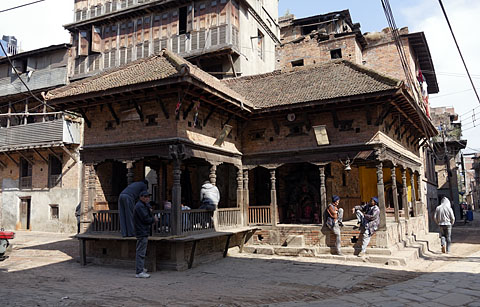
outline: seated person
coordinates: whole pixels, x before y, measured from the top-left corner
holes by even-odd
[[[360,224],[363,231],[362,245],[361,250],[357,256],[360,257],[365,256],[366,250],[371,238],[377,229],[380,223],[380,210],[378,206],[378,197],[372,197],[369,203],[363,206],[355,206],[351,211],[356,214],[358,222],[357,224]]]

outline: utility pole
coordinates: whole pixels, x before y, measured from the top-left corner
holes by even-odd
[[[449,189],[450,198],[452,207],[453,210],[454,201],[453,198],[453,191],[452,184],[450,176],[451,172],[450,165],[448,157],[448,151],[446,143],[446,125],[442,123],[441,127],[442,129],[442,136],[444,147],[444,161],[446,166],[447,174],[447,178]]]

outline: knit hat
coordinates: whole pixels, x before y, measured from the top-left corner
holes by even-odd
[[[379,198],[375,197],[370,198],[378,205],[379,201],[378,203],[378,199]]]
[[[333,195],[332,200],[332,202],[335,202],[341,199],[340,198],[338,195]]]

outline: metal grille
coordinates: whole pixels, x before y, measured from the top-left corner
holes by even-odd
[[[150,54],[149,49],[150,49],[149,47],[150,45],[148,41],[145,41],[143,47],[143,57],[148,57]]]
[[[160,43],[160,48],[163,49],[167,49],[168,43],[167,39],[163,39],[165,40],[161,40]]]
[[[95,71],[100,69],[100,59],[101,59],[100,55],[96,55],[98,56],[95,56],[94,63],[94,69]]]
[[[142,58],[143,54],[143,50],[142,49],[143,45],[141,44],[140,44],[136,46],[136,59],[138,59]]]
[[[179,36],[180,42],[180,53],[184,53],[186,49],[186,36],[187,35],[183,34]]]
[[[193,32],[191,36],[191,49],[194,50],[198,49],[199,48],[198,45],[198,32]]]
[[[179,37],[178,36],[174,36],[173,38],[172,36],[172,50],[173,52],[178,53],[178,41]]]
[[[123,48],[121,49],[120,50],[120,65],[124,65],[126,62],[126,50],[127,49]]]
[[[82,12],[83,11],[77,10],[75,14],[75,21],[79,21],[81,20]]]
[[[218,28],[215,28],[211,29],[211,45],[214,46],[218,44]]]
[[[81,20],[83,20],[87,19],[87,9],[83,9],[85,10],[82,10],[81,15]]]
[[[128,0],[128,7],[129,7],[133,6],[134,2],[133,0]]]
[[[126,59],[127,63],[128,63],[132,61],[132,57],[133,49],[132,47],[128,47],[127,50],[127,61]]]
[[[111,53],[106,53],[102,56],[104,56],[104,62],[103,60],[104,66],[105,69],[110,67],[109,54]]]
[[[92,6],[90,9],[90,17],[93,18],[91,17],[96,17],[96,7]]]
[[[62,175],[50,175],[48,178],[48,187],[51,188],[58,186],[61,187],[62,177]]]
[[[32,176],[25,176],[20,178],[20,188],[23,189],[31,189],[32,187]]]
[[[238,38],[239,38],[238,34],[238,30],[234,27],[232,27],[232,43],[234,46],[238,46],[239,45]]]
[[[205,36],[206,32],[207,31],[203,30],[199,32],[199,44],[198,48],[204,48],[205,46]]]
[[[116,50],[112,50],[111,52],[110,50],[110,67],[115,67],[116,65]]]
[[[107,2],[105,5],[105,13],[110,13],[112,9],[112,4],[111,2]]]
[[[87,58],[80,58],[79,61],[79,72],[80,74],[85,73],[85,59]]]
[[[226,28],[227,30],[226,25],[224,26],[220,26],[219,37],[219,44],[225,44],[226,42],[226,32],[227,34]]]
[[[156,54],[160,53],[161,49],[160,41],[159,39],[155,39],[153,42],[153,50],[154,54]]]

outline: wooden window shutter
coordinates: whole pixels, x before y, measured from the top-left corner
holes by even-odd
[[[94,52],[101,52],[102,42],[102,35],[101,31],[102,31],[101,27],[93,26],[92,27],[92,45],[91,50]]]
[[[110,42],[111,38],[111,34],[110,32],[111,28],[110,26],[106,26],[104,30],[103,41],[103,50],[104,52],[110,50],[111,46]]]
[[[85,56],[88,55],[88,31],[79,31],[79,50],[78,54],[81,56]]]
[[[151,18],[149,17],[145,17],[143,23],[143,39],[144,41],[148,41],[150,40],[151,24]]]

